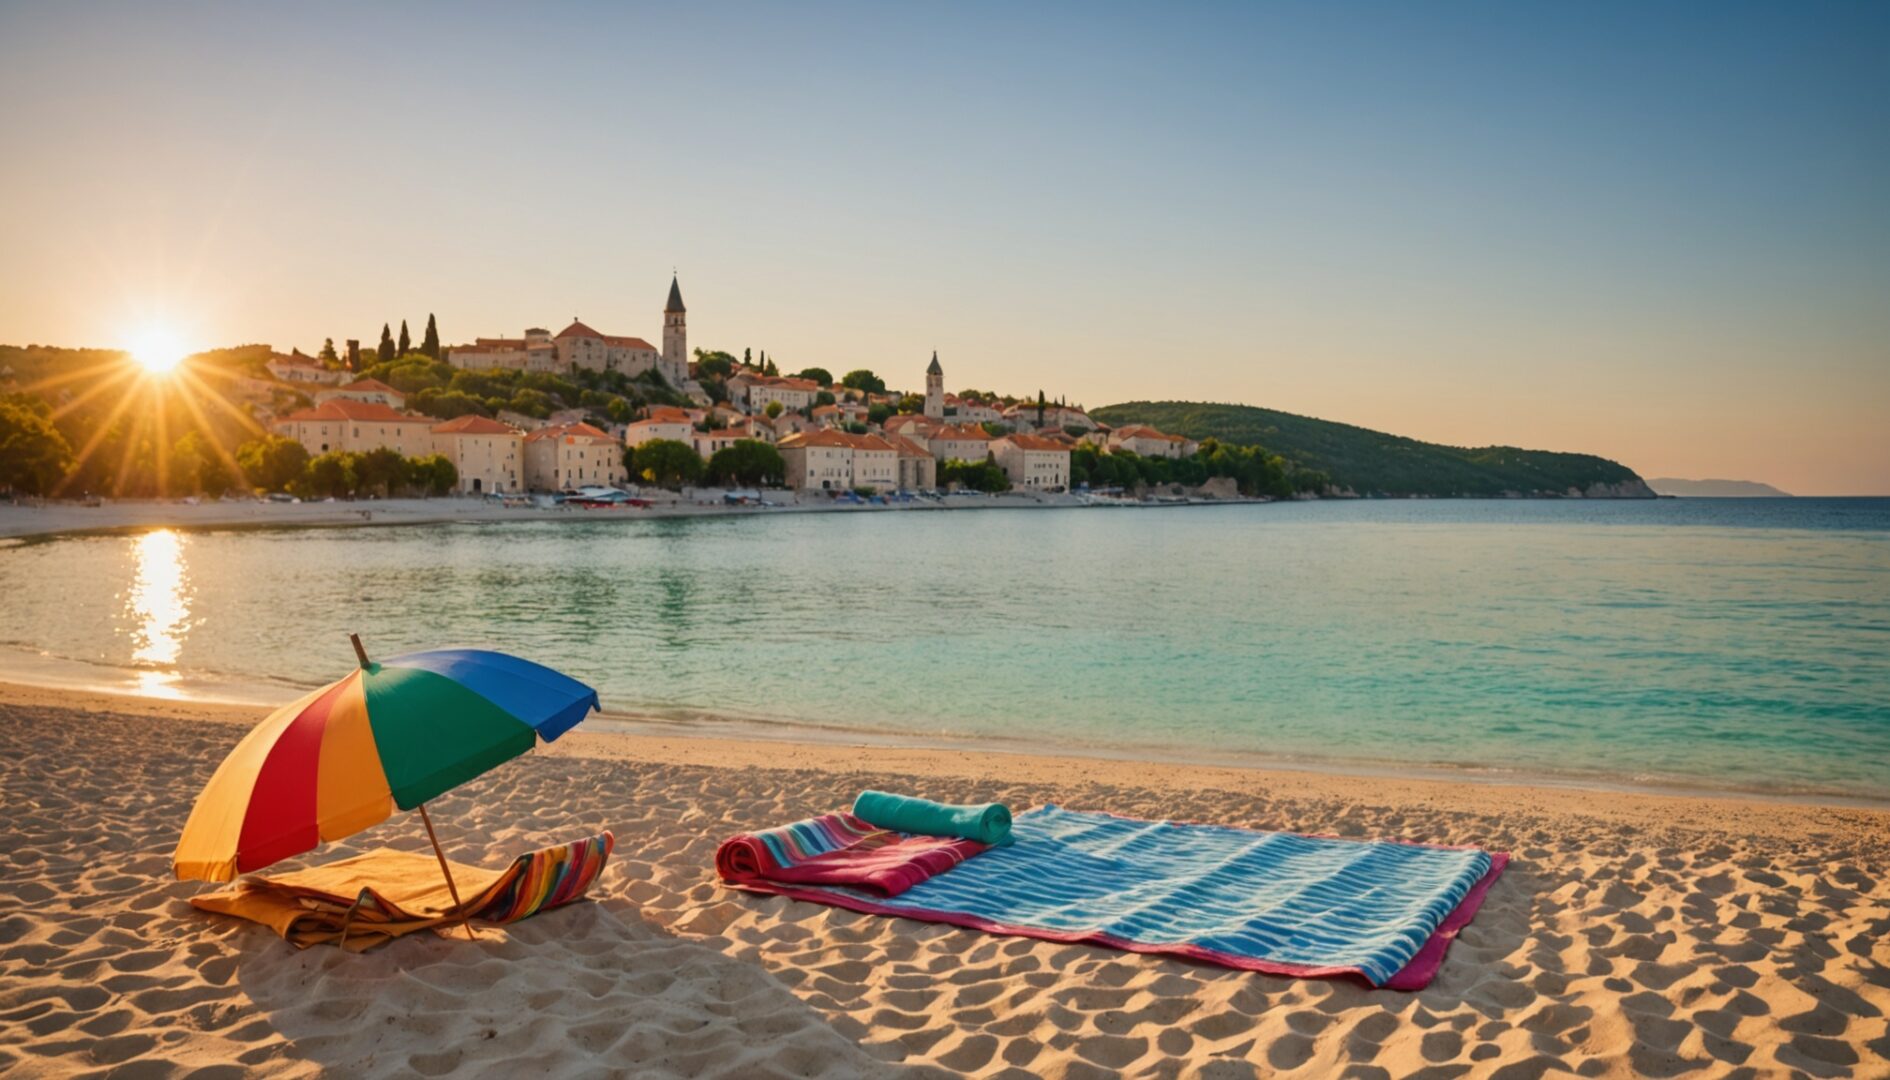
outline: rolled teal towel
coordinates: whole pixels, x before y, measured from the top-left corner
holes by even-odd
[[[1011,813],[1003,804],[953,805],[912,797],[870,790],[860,793],[852,808],[853,815],[876,827],[920,835],[943,836],[972,840],[995,846],[1009,843],[1011,839]]]

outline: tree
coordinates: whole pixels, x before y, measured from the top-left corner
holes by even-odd
[[[540,419],[547,417],[556,404],[550,396],[541,391],[527,387],[518,390],[510,399],[506,406],[509,410]],[[622,400],[613,398],[612,401]]]
[[[70,445],[52,421],[49,406],[41,400],[22,394],[0,395],[0,488],[32,495],[43,495],[53,491],[72,464]]]
[[[706,474],[711,482],[735,485],[764,485],[779,486],[785,478],[785,461],[776,448],[762,441],[745,439],[737,441],[715,453],[707,463]]]
[[[834,378],[826,368],[816,366],[803,369],[794,377],[811,380],[823,387],[831,387]]]
[[[771,400],[764,409],[764,413],[770,419],[778,418],[785,411],[785,407],[781,401],[777,400]]]
[[[855,369],[841,378],[841,385],[851,389],[872,393],[884,393],[887,386],[882,379],[868,369]]]
[[[342,367],[343,363],[337,352],[332,338],[325,338],[324,343],[318,355],[325,368],[334,369]]]
[[[390,363],[396,359],[399,354],[395,346],[388,324],[384,323],[380,340],[377,350],[377,360],[382,363]]]
[[[236,460],[247,482],[266,491],[283,491],[301,477],[309,459],[309,454],[299,441],[274,434],[244,444],[236,450]]]
[[[426,389],[444,386],[453,378],[453,371],[445,365],[423,360],[399,360],[390,364],[377,364],[365,374],[394,386],[404,394],[412,395]]]
[[[434,360],[440,360],[440,342],[435,317],[431,312],[429,314],[420,351]]]
[[[745,366],[751,366],[752,363],[751,352],[750,348],[744,348],[742,363]]]
[[[874,403],[868,407],[868,419],[871,424],[882,425],[896,413],[892,406],[882,403]]]
[[[698,348],[694,352],[697,363],[697,373],[699,377],[705,375],[718,379],[726,379],[733,371],[736,362],[731,354],[721,351],[707,351]]]
[[[1003,469],[993,462],[969,462],[958,459],[951,459],[941,463],[937,471],[937,482],[942,488],[955,484],[960,487],[983,492],[1001,492],[1009,489],[1011,485]]]
[[[390,447],[383,446],[360,454],[355,465],[358,490],[364,493],[392,496],[396,491],[409,483],[409,463],[399,452]]]
[[[925,404],[925,398],[921,395],[914,393],[910,393],[903,396],[898,402],[897,411],[902,414],[916,414],[922,412]]]
[[[452,491],[458,482],[457,468],[447,456],[437,454],[418,456],[408,460],[406,481],[408,485],[429,495],[444,495]]]
[[[310,459],[297,483],[298,492],[305,498],[322,498],[327,497],[344,498],[352,495],[358,487],[358,463],[360,455],[345,451],[327,451]]]
[[[762,373],[766,376],[774,377],[779,375],[778,368],[772,360],[768,360],[763,363]]]
[[[702,474],[703,461],[693,448],[686,443],[676,440],[657,439],[645,442],[626,453],[626,465],[631,475],[658,486],[675,489],[697,482]]]
[[[175,442],[168,456],[165,492],[174,495],[188,495],[204,492],[215,495],[221,495],[231,485],[224,478],[210,475],[213,470],[226,473],[214,447],[208,444],[199,431],[191,429]]]
[[[398,338],[397,356],[406,356],[411,350],[411,340],[406,320],[403,319]]]
[[[822,390],[817,392],[813,401],[815,407],[836,404],[836,398],[834,394],[827,390]]]
[[[455,389],[428,388],[414,395],[409,401],[411,407],[422,414],[442,419],[450,419],[469,414],[490,416],[493,411],[486,400]]]

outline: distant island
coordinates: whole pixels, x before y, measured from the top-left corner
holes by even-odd
[[[1744,480],[1706,479],[1698,480],[1664,477],[1647,480],[1648,484],[1658,495],[1703,498],[1762,498],[1793,497],[1790,493],[1764,483]]]
[[[1174,401],[1138,401],[1096,408],[1090,415],[1109,425],[1145,424],[1195,440],[1213,438],[1227,442],[1264,446],[1296,467],[1324,473],[1336,487],[1359,494],[1401,497],[1541,497],[1652,498],[1657,493],[1630,468],[1599,456],[1504,447],[1463,448],[1430,443],[1355,426],[1251,406]]]

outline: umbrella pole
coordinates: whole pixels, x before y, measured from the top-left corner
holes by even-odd
[[[429,838],[448,886],[449,892],[470,940],[478,940],[470,925],[468,913],[464,910],[447,862],[440,847],[424,803],[418,806]]]

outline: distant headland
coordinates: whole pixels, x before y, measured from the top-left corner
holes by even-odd
[[[1663,478],[1648,479],[1648,485],[1661,496],[1705,498],[1769,498],[1792,497],[1791,493],[1761,482],[1745,480]]]
[[[1262,445],[1296,467],[1325,474],[1334,487],[1363,496],[1416,497],[1535,497],[1654,498],[1657,493],[1629,467],[1599,456],[1504,447],[1463,448],[1425,442],[1355,426],[1252,406],[1174,401],[1138,401],[1091,409],[1094,418],[1110,425],[1145,424],[1195,440],[1213,438],[1230,443]]]

